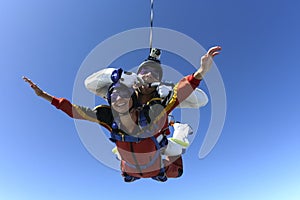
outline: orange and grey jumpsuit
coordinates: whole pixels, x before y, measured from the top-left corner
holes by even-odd
[[[124,174],[139,178],[145,178],[154,177],[160,174],[162,168],[167,177],[173,177],[173,178],[181,176],[183,169],[182,159],[181,156],[171,157],[164,160],[161,159],[161,155],[156,152],[160,151],[157,146],[157,141],[153,140],[153,137],[139,137],[138,133],[134,136],[130,135],[118,128],[114,127],[115,120],[110,106],[102,105],[92,109],[70,103],[67,99],[54,97],[51,104],[55,106],[56,108],[61,110],[73,118],[87,120],[97,123],[104,127],[109,131],[115,136],[114,141],[115,142],[119,153],[121,157],[121,170]],[[200,80],[195,79],[192,74],[180,80],[175,86],[171,94],[167,97],[168,99],[163,107],[163,111],[155,114],[152,118],[151,127],[154,138],[158,138],[162,135],[169,135],[168,123],[168,119],[167,117],[170,112],[175,109],[178,104],[188,97],[199,84]],[[135,113],[139,116],[139,110]],[[125,139],[129,137],[129,141]]]

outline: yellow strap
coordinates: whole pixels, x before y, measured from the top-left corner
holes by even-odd
[[[87,115],[84,111],[81,110],[79,106],[72,104],[76,111],[85,119],[89,121],[98,123],[103,126],[109,129],[109,131],[111,131],[111,127],[107,125],[107,124],[100,121],[96,118],[91,117]],[[102,106],[98,106],[96,107],[100,107]]]
[[[153,101],[158,101],[156,100],[161,101],[163,99],[161,98],[155,97],[157,98],[153,98],[147,102],[147,106],[148,105]]]

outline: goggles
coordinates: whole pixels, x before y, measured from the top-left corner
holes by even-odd
[[[140,74],[142,75],[147,74],[150,72],[151,72],[151,74],[153,77],[154,78],[158,80],[160,79],[160,72],[152,68],[147,68],[145,67],[141,69],[139,73]]]
[[[116,89],[114,89],[110,96],[110,98],[112,102],[117,101],[115,100],[119,97],[124,98],[131,98],[131,97],[133,93],[133,91],[129,90],[128,90],[125,88],[122,89],[120,88]]]

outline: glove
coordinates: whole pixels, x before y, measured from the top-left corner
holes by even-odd
[[[140,82],[143,82],[143,78],[142,80],[137,74],[130,72],[125,71],[121,68],[117,69],[115,69],[111,74],[111,78],[112,82],[117,83],[115,82],[121,81],[119,82],[130,88],[134,85],[140,84]]]
[[[165,98],[170,92],[171,90],[172,92],[172,88],[171,86],[161,85],[159,86],[158,86],[156,90],[157,90],[158,93],[161,98]]]
[[[129,72],[123,71],[122,76],[121,74],[120,82],[128,87],[133,87],[135,85],[139,85],[144,83],[143,79],[141,78],[136,74],[132,72]]]

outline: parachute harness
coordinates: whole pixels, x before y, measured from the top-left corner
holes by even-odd
[[[155,145],[156,149],[156,153],[149,163],[142,165],[136,165],[126,162],[124,163],[128,166],[132,168],[137,168],[143,170],[148,168],[153,165],[158,158],[159,158],[161,154],[160,149],[164,147],[169,143],[164,133],[161,141],[158,141],[156,137],[151,132],[151,130],[149,135],[149,130],[144,130],[148,136],[151,135],[151,139]],[[147,138],[142,138],[129,135],[125,134],[119,134],[120,130],[115,120],[112,125],[111,138],[110,138],[112,142],[120,141],[124,142],[137,143]],[[150,37],[149,39],[150,55],[147,60],[152,60],[160,63],[159,57],[161,53],[159,49],[152,49],[153,37],[153,19],[154,13],[153,15],[154,0],[150,0]],[[158,175],[151,178],[161,182],[165,182],[168,179],[166,175],[165,169],[162,163],[162,159],[160,157],[162,165]],[[145,116],[143,110],[140,113],[139,122],[141,127],[147,126],[149,122],[147,116]],[[132,176],[124,172],[124,182],[131,182],[140,178]],[[115,82],[119,81],[119,76],[116,77],[112,76],[111,79]],[[115,75],[120,75],[120,73],[116,73]]]

